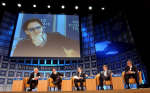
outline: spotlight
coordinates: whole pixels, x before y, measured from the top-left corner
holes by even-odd
[[[36,8],[36,4],[33,4],[33,7]]]
[[[6,6],[6,2],[5,4],[3,1],[2,6]]]
[[[92,6],[89,6],[88,9],[91,10],[92,10]]]
[[[60,7],[63,9],[66,7],[63,5]]]
[[[75,8],[77,11],[79,7],[77,6],[75,6]]]
[[[47,4],[47,8],[50,8],[52,6],[48,5]]]
[[[19,3],[16,5],[19,7],[21,7],[21,4]]]
[[[101,10],[105,10],[104,6],[103,8],[102,6]]]

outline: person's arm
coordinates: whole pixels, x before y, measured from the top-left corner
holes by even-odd
[[[83,73],[85,79],[85,77],[87,77],[89,76],[85,73]]]
[[[40,77],[40,73],[37,73],[36,77],[32,79],[34,80],[38,80]]]
[[[100,76],[100,72],[96,74],[96,76]]]
[[[87,75],[84,73],[82,73],[83,80],[84,79],[85,79]]]
[[[64,75],[62,73],[58,72],[57,72],[60,78],[63,78]]]
[[[138,70],[136,66],[133,66],[133,70],[136,74],[138,71]]]
[[[40,73],[37,73],[37,77],[40,78]]]
[[[34,76],[34,72],[32,72],[31,75],[31,79],[34,80],[35,79]]]
[[[53,78],[53,74],[51,72],[50,77],[51,78]]]
[[[109,69],[110,73],[110,78],[113,74],[111,70],[110,71]]]
[[[100,71],[100,75],[104,75],[103,71]]]
[[[32,76],[33,76],[31,72],[29,79],[27,83],[30,84],[31,80],[32,80]]]
[[[63,74],[58,72],[59,74],[59,76],[65,76]]]
[[[129,69],[128,65],[126,68],[125,66],[125,73],[128,73]]]

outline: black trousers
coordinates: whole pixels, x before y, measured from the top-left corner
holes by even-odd
[[[138,87],[139,85],[139,77],[138,73],[134,73],[136,74],[125,74],[124,79],[125,77],[125,82],[128,86],[129,88],[129,80],[132,76],[134,78],[137,84]]]
[[[38,84],[38,80],[31,80],[30,83],[30,90],[34,89],[37,85]]]
[[[80,84],[81,90],[83,90],[83,84],[85,81],[85,79],[74,79],[74,83],[76,88],[78,89],[76,90],[79,90],[78,81]]]
[[[61,91],[61,86],[62,80],[59,76],[59,78],[56,78],[53,82],[53,84],[57,86],[59,91],[60,89]]]
[[[103,90],[103,81],[106,80],[104,81],[110,80],[110,76],[105,77],[104,75],[101,75],[99,79],[100,81],[100,85]]]

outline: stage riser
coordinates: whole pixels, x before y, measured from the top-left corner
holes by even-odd
[[[150,88],[144,88],[142,89],[129,89],[115,90],[107,90],[93,91],[77,91],[63,92],[54,92],[57,93],[150,93]],[[29,92],[32,93],[55,93],[53,92]],[[15,91],[17,92],[5,92],[6,93],[28,93],[26,92],[19,92]],[[0,93],[4,93],[4,92],[0,92]]]

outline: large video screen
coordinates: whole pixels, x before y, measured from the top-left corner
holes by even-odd
[[[10,53],[10,57],[80,57],[80,45],[79,26],[79,16],[75,15],[71,15],[55,14],[33,14],[19,13],[13,40]]]

